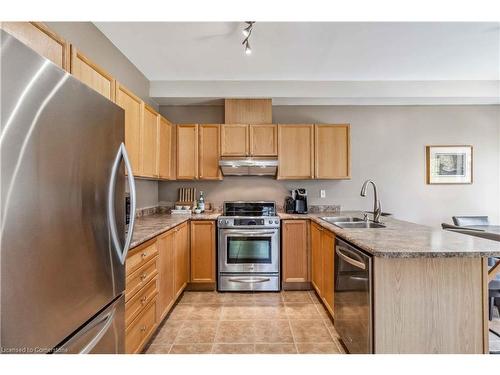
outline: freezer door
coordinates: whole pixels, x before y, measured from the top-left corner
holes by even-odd
[[[63,344],[57,347],[54,351],[55,354],[119,354],[124,353],[124,315],[125,297],[122,295],[103,311],[86,324],[67,341]]]
[[[124,189],[125,179],[123,161],[119,166],[112,185],[111,178],[114,163],[124,138],[124,111],[6,33],[1,31],[1,131],[0,135],[1,241],[1,347],[8,352],[47,352],[75,332],[86,322],[124,291],[124,262],[112,244],[116,242],[124,244]],[[113,218],[116,222],[115,232],[120,241],[111,241],[108,207],[114,207]],[[112,197],[114,205],[108,203],[110,186],[116,184]]]

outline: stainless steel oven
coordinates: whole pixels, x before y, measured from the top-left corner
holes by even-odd
[[[224,215],[218,219],[218,289],[222,291],[240,290],[279,290],[280,252],[280,220],[275,214],[275,204],[271,202],[225,202]],[[262,216],[244,216],[248,213]],[[232,212],[239,216],[230,216]],[[272,209],[268,209],[271,204]]]

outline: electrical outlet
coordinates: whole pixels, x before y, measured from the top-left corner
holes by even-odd
[[[325,190],[320,190],[320,198],[324,198],[326,197],[326,193]]]

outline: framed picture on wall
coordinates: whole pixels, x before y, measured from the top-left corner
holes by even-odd
[[[473,180],[473,147],[469,145],[452,145],[448,146],[426,146],[426,174],[427,184],[471,184]]]

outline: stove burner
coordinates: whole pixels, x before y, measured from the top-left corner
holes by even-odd
[[[224,216],[236,216],[241,217],[248,216],[252,217],[267,216],[276,216],[276,206],[275,202],[243,202],[240,201],[236,202],[224,202]]]

